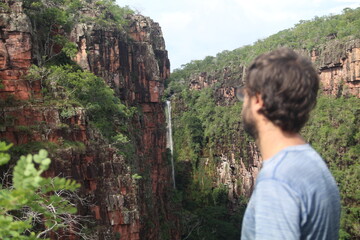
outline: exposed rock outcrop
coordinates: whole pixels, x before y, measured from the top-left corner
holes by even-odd
[[[29,82],[24,80],[22,77],[30,66],[32,62],[32,54],[31,27],[29,24],[30,21],[26,15],[22,12],[22,2],[15,1],[9,4],[9,9],[1,9],[0,16],[0,32],[1,36],[0,47],[0,78],[2,81],[3,89],[1,89],[0,98],[3,99],[10,95],[14,96],[18,99],[24,100],[29,99],[33,93],[40,90],[40,86],[32,86]]]
[[[305,50],[297,51],[301,54],[309,57],[312,61],[318,70],[323,92],[326,94],[338,96],[349,95],[360,97],[360,39],[352,40],[344,43],[334,39],[323,46],[314,50],[310,53]],[[228,148],[218,149],[217,155],[221,155],[221,160],[217,168],[217,173],[218,185],[223,184],[227,185],[229,189],[229,199],[235,199],[240,197],[241,195],[250,196],[255,183],[256,177],[261,167],[262,161],[260,154],[253,142],[249,142],[247,159],[237,159],[235,156],[237,151],[235,145],[231,151]],[[208,87],[213,87],[216,89],[215,94],[215,98],[218,105],[227,105],[235,103],[235,93],[234,88],[242,83],[247,69],[241,65],[232,65],[219,71],[211,72],[205,72],[191,75],[188,80],[190,89],[195,90],[199,90]],[[238,140],[243,142],[243,139]]]
[[[237,159],[235,156],[237,151],[238,146],[233,146],[234,150],[229,153],[228,151],[224,151],[221,155],[221,162],[217,168],[218,181],[217,183],[218,185],[223,184],[227,186],[229,190],[228,194],[228,198],[234,203],[243,196],[249,197],[255,185],[256,176],[260,170],[262,163],[262,159],[256,146],[254,142],[248,142],[248,146],[247,151],[249,151],[246,159],[244,158]]]
[[[322,46],[309,52],[304,50],[298,51],[301,54],[309,57],[312,61],[317,69],[318,69],[323,92],[326,94],[338,96],[347,95],[352,95],[360,97],[360,41],[359,39],[343,42],[335,39]],[[234,88],[242,82],[245,75],[246,69],[243,65],[234,65],[225,68],[221,71],[211,72],[203,72],[200,74],[193,74],[189,79],[189,88],[197,90],[210,86],[217,86],[216,97],[218,104],[224,105],[231,103],[234,98]]]
[[[321,50],[313,51],[311,57],[318,69],[324,93],[337,96],[346,95],[352,95],[360,97],[360,40],[356,39],[345,43],[335,40],[328,42]]]
[[[91,31],[79,31],[79,25],[72,34],[77,41],[80,50],[76,59],[81,66],[90,70],[99,76],[103,77],[109,85],[113,88],[120,98],[131,105],[136,104],[141,107],[142,115],[138,120],[133,123],[135,127],[142,132],[137,139],[136,148],[137,162],[132,163],[138,170],[140,175],[149,177],[149,182],[140,180],[137,187],[131,185],[126,187],[121,184],[112,188],[126,188],[140,199],[135,203],[130,216],[135,216],[134,221],[128,220],[124,223],[119,212],[123,211],[124,207],[117,203],[118,209],[113,209],[107,214],[112,225],[121,233],[122,225],[127,224],[129,229],[134,232],[139,231],[142,239],[159,239],[160,219],[164,218],[170,221],[168,214],[167,198],[169,197],[168,188],[171,184],[170,169],[165,159],[166,145],[164,126],[165,120],[163,105],[161,99],[164,87],[164,81],[169,75],[170,65],[160,27],[150,19],[136,14],[130,18],[130,25],[129,36],[120,31],[106,31],[95,28]],[[109,195],[111,190],[103,191],[103,195]],[[122,176],[123,172],[117,172],[117,179]],[[117,200],[122,195],[113,193]],[[144,226],[146,222],[151,222],[150,226]],[[98,207],[103,209],[107,205]],[[177,233],[173,233],[175,240]],[[142,218],[140,224],[139,214]],[[160,216],[163,212],[166,216]],[[128,239],[137,239],[133,237]]]
[[[215,97],[219,105],[228,105],[234,103],[234,99],[235,95],[234,87],[239,86],[242,82],[245,75],[246,68],[241,65],[232,65],[234,66],[225,67],[222,71],[218,71],[207,73],[209,72],[203,72],[200,74],[194,74],[190,76],[189,81],[189,88],[195,90],[199,90],[208,87],[212,86],[216,88]]]
[[[1,38],[0,45],[0,76],[3,87],[0,91],[0,97],[5,100],[0,114],[1,121],[0,138],[18,145],[36,142],[51,142],[55,147],[51,168],[45,175],[52,176],[60,175],[76,179],[82,186],[79,193],[88,199],[88,205],[79,204],[79,214],[92,216],[91,234],[97,239],[115,239],[121,235],[121,239],[160,239],[162,235],[171,236],[171,239],[179,239],[178,221],[173,215],[169,201],[172,184],[170,167],[166,160],[165,121],[163,104],[161,100],[164,87],[164,81],[170,74],[170,65],[160,27],[149,18],[138,15],[129,16],[130,28],[128,32],[116,28],[104,30],[91,23],[82,23],[74,26],[69,39],[78,45],[78,51],[74,59],[82,68],[88,70],[105,79],[108,85],[114,89],[117,96],[129,106],[137,106],[140,110],[130,124],[133,130],[134,152],[133,159],[129,159],[118,153],[116,149],[107,143],[99,133],[90,126],[84,109],[75,106],[73,116],[65,118],[61,116],[61,108],[54,106],[48,106],[41,97],[41,79],[30,82],[24,78],[36,55],[30,22],[22,10],[21,1],[8,1],[9,10],[0,13]],[[89,8],[83,14],[94,15]],[[163,227],[164,222],[170,223]],[[20,102],[14,100],[25,100]]]

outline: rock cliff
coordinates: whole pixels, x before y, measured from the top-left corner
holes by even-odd
[[[135,107],[139,110],[130,123],[133,133],[134,153],[131,159],[118,153],[116,149],[105,140],[97,130],[90,126],[86,110],[80,107],[73,107],[73,116],[66,118],[61,116],[61,109],[55,105],[50,105],[43,99],[41,91],[42,85],[41,79],[29,81],[25,77],[30,66],[35,62],[36,50],[30,21],[23,11],[21,1],[4,1],[10,7],[0,12],[0,76],[2,87],[0,94],[2,101],[0,138],[19,146],[39,145],[53,147],[51,169],[45,174],[50,177],[59,175],[75,179],[82,184],[79,195],[86,199],[87,204],[78,203],[79,213],[84,216],[90,216],[88,226],[90,235],[96,239],[159,239],[163,236],[171,236],[171,239],[179,239],[178,222],[169,203],[171,184],[170,167],[166,158],[165,123],[164,108],[161,99],[163,92],[165,79],[169,76],[170,66],[160,26],[149,18],[139,15],[128,16],[129,31],[113,28],[104,30],[93,23],[80,23],[75,25],[68,38],[79,47],[74,60],[79,66],[103,78],[116,94],[126,105]],[[97,15],[87,9],[82,14]],[[68,239],[75,239],[74,235]]]
[[[326,44],[310,52],[302,50],[297,52],[310,58],[318,70],[323,92],[326,94],[338,96],[352,95],[360,97],[360,39],[352,40],[344,43],[334,38]],[[229,188],[229,197],[234,200],[242,195],[250,196],[255,182],[256,177],[261,167],[262,161],[260,154],[254,143],[249,142],[247,159],[241,159],[238,165],[235,157],[237,150],[235,144],[232,151],[227,148],[219,148],[216,154],[221,156],[221,160],[217,168],[217,174],[218,184],[226,184]],[[246,73],[246,67],[234,64],[220,70],[209,72],[203,72],[199,74],[193,74],[188,78],[189,85],[189,89],[198,90],[208,87],[215,87],[215,98],[218,105],[232,105],[235,101],[234,87],[241,83]],[[240,143],[244,139],[239,139]]]
[[[11,7],[9,11],[2,11],[0,14],[1,39],[0,46],[0,77],[2,81],[3,89],[2,87],[0,97],[3,99],[10,95],[14,96],[18,99],[25,100],[29,99],[33,89],[29,83],[20,77],[25,74],[32,62],[32,52],[31,29],[28,17],[23,13],[21,2],[14,2],[9,6]],[[39,86],[35,89],[39,90]]]
[[[360,97],[360,39],[349,41],[344,43],[337,40],[333,40],[317,50],[312,51],[311,58],[317,68],[318,68],[323,90],[325,93],[337,96],[348,95],[352,95]]]
[[[323,93],[337,96],[348,95],[352,95],[360,97],[360,43],[359,39],[352,40],[345,42],[334,39],[310,52],[302,50],[297,51],[301,54],[310,58],[318,70],[322,86]],[[246,67],[239,65],[233,65],[225,68],[221,71],[209,72],[203,72],[200,74],[193,74],[189,80],[189,88],[198,90],[210,86],[214,86],[217,82],[220,87],[217,87],[217,98],[219,104],[228,104],[234,97],[233,87],[239,84],[245,75]]]

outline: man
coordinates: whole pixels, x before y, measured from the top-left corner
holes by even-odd
[[[255,188],[247,207],[243,220],[242,231],[242,240],[254,239],[265,240],[290,240],[294,239],[319,240],[327,240],[338,239],[340,211],[340,198],[336,183],[323,160],[309,144],[300,136],[299,132],[309,118],[309,114],[316,104],[316,99],[319,86],[319,78],[310,61],[298,55],[290,49],[282,48],[256,58],[249,68],[244,87],[244,101],[242,117],[245,130],[254,137],[264,160],[262,168],[257,178]]]

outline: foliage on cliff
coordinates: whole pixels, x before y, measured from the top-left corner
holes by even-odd
[[[102,78],[96,76],[90,72],[81,70],[75,66],[65,65],[60,66],[53,66],[40,68],[36,66],[31,67],[27,76],[30,81],[40,79],[42,80],[44,100],[52,102],[56,105],[60,106],[62,110],[61,117],[68,118],[76,114],[74,110],[73,106],[80,106],[85,109],[90,120],[96,128],[100,130],[103,135],[109,139],[118,139],[122,136],[121,131],[126,130],[126,120],[133,115],[134,109],[126,107],[115,95],[114,90],[109,87]]]
[[[42,239],[49,236],[51,232],[62,228],[64,230],[74,227],[77,223],[73,214],[76,213],[76,209],[72,203],[62,195],[67,191],[74,191],[80,186],[74,181],[56,177],[51,179],[42,177],[41,174],[48,169],[51,161],[47,156],[46,150],[40,150],[38,154],[33,155],[21,156],[13,170],[12,174],[12,184],[9,183],[6,175],[1,177],[0,194],[0,238],[5,240],[10,239]],[[0,166],[9,162],[11,156],[5,152],[12,146],[0,141]],[[37,228],[42,225],[44,228]]]
[[[214,89],[210,88],[206,88],[200,91],[192,91],[185,88],[180,94],[174,96],[175,107],[174,110],[175,117],[174,124],[174,137],[178,140],[175,144],[176,151],[175,156],[184,160],[187,159],[197,160],[201,153],[203,153],[203,147],[207,148],[214,153],[219,148],[231,148],[233,142],[241,137],[245,137],[245,135],[239,135],[239,132],[241,120],[240,116],[241,112],[241,104],[237,103],[228,107],[220,106],[216,105],[214,95]]]
[[[346,98],[337,98],[321,96],[309,122],[307,124],[302,133],[305,138],[320,154],[323,157],[335,178],[340,189],[342,208],[340,239],[360,239],[360,226],[359,222],[360,216],[360,191],[359,187],[360,181],[360,131],[359,127],[360,121],[360,99],[354,97]]]
[[[87,23],[100,28],[113,28],[119,30],[126,28],[127,22],[126,17],[133,12],[127,7],[119,7],[114,0],[93,0],[89,1],[73,0],[22,0],[24,11],[30,19],[33,33],[35,64],[30,69],[26,78],[31,83],[40,80],[44,99],[60,107],[62,117],[66,119],[76,115],[75,107],[81,107],[85,109],[91,123],[109,140],[120,147],[124,147],[124,143],[128,143],[128,138],[123,134],[127,129],[127,121],[134,111],[121,103],[110,87],[106,85],[104,80],[87,71],[83,71],[72,60],[78,50],[78,46],[70,40],[70,32],[76,24]],[[90,14],[85,10],[92,9]]]
[[[228,106],[216,106],[212,88],[206,88],[198,91],[194,90],[189,90],[184,86],[180,93],[172,97],[174,117],[174,154],[177,165],[177,186],[183,193],[183,204],[185,209],[190,211],[200,219],[202,219],[202,210],[214,208],[211,197],[219,188],[216,179],[216,167],[219,163],[219,152],[235,152],[235,157],[239,162],[240,158],[250,160],[247,154],[247,145],[250,139],[241,129],[241,103]],[[353,97],[347,97],[335,98],[330,96],[320,95],[316,109],[313,112],[310,120],[302,132],[305,138],[323,157],[339,185],[342,202],[342,210],[340,239],[356,239],[360,237],[359,227],[360,201],[360,193],[358,187],[360,183],[360,131],[358,127],[360,123],[360,99]],[[205,229],[216,233],[218,238],[226,229],[219,223],[212,225],[210,217],[214,217],[218,222],[222,219],[209,214],[207,220],[202,220],[197,227]],[[230,204],[224,201],[214,207],[226,207]],[[242,211],[241,201],[239,199],[238,213]],[[191,239],[200,239],[194,232]],[[222,190],[226,191],[226,187],[223,186]],[[228,216],[241,216],[229,214]],[[195,220],[191,220],[191,226]]]
[[[220,154],[233,151],[243,155],[242,151],[245,147],[240,146],[246,144],[247,138],[243,133],[239,131],[240,123],[241,104],[239,103],[228,107],[216,106],[213,94],[213,89],[207,88],[200,91],[193,91],[183,88],[181,92],[173,97],[172,101],[173,105],[174,150],[174,156],[176,163],[176,184],[181,197],[181,201],[184,208],[183,216],[183,223],[184,229],[183,236],[187,236],[187,239],[238,239],[240,236],[240,225],[244,208],[244,203],[243,199],[238,199],[237,203],[231,203],[228,198],[228,186],[221,184],[220,186],[217,182],[216,168],[220,161]],[[234,142],[239,143],[239,145],[235,147]]]
[[[23,1],[25,13],[29,16],[33,30],[33,35],[34,41],[39,48],[37,56],[39,64],[42,64],[50,60],[61,53],[67,53],[70,57],[76,53],[76,45],[67,40],[65,34],[70,32],[71,29],[75,22],[76,13],[81,7],[81,1],[68,1],[64,8],[61,3],[61,1],[50,1],[25,0]],[[63,52],[58,49],[63,49]]]
[[[79,23],[90,22],[97,24],[100,28],[112,28],[123,29],[126,24],[126,15],[133,12],[127,7],[119,7],[114,0],[87,1],[75,0],[22,0],[25,12],[31,20],[33,41],[38,48],[36,52],[36,57],[39,65],[43,65],[52,61],[59,62],[66,56],[73,58],[77,51],[77,45],[69,40],[69,34],[74,25]],[[80,11],[86,8],[91,8],[95,14],[94,16],[88,16]]]
[[[204,200],[220,187],[217,182],[216,167],[219,163],[219,153],[234,152],[236,160],[249,158],[247,149],[250,139],[241,129],[241,104],[237,103],[226,106],[220,106],[222,101],[216,98],[216,92],[218,88],[225,87],[229,80],[223,75],[224,69],[240,69],[239,66],[246,66],[253,58],[262,53],[281,46],[287,46],[293,48],[310,50],[314,48],[321,49],[323,44],[330,39],[335,38],[342,41],[360,37],[358,30],[360,26],[360,8],[355,9],[344,9],[343,14],[320,17],[316,17],[309,21],[302,21],[291,29],[287,29],[255,43],[232,51],[225,51],[214,57],[209,56],[202,60],[194,60],[173,72],[167,86],[166,93],[168,97],[172,96],[172,101],[174,112],[174,144],[175,158],[177,165],[177,183],[183,195],[184,208],[193,212],[198,219],[202,219],[201,211],[213,206]],[[340,239],[347,239],[351,240],[360,238],[359,224],[360,214],[360,195],[359,191],[360,177],[360,133],[358,128],[360,119],[360,99],[353,97],[346,97],[336,98],[320,94],[318,103],[309,122],[302,132],[304,136],[324,158],[336,180],[339,186],[342,199],[342,209]],[[216,76],[217,83],[210,85],[210,87],[199,90],[189,90],[190,80],[204,72],[208,75]],[[207,226],[209,231],[221,234],[226,228],[204,222],[200,222]],[[234,80],[240,82],[242,78],[242,73],[237,73]],[[241,213],[243,199],[239,199],[238,209]],[[202,239],[192,232],[192,239]],[[194,226],[194,220],[187,222]],[[196,226],[200,229],[204,226],[200,224]]]

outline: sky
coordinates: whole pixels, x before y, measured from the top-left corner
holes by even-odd
[[[320,17],[326,15],[341,13],[344,8],[355,8],[360,7],[360,0],[116,0],[119,6],[128,6],[136,12],[149,17],[160,24],[163,34],[171,65],[171,70],[178,68],[192,60],[201,60],[208,56],[213,56],[225,50],[232,50],[245,45],[250,45],[260,39],[263,39],[282,30],[291,28],[301,20],[311,20],[316,16]]]

